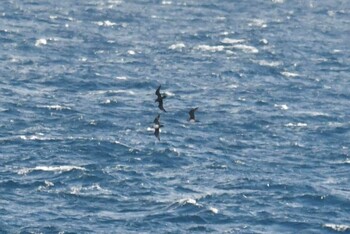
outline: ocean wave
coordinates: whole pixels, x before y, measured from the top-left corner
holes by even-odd
[[[286,77],[291,78],[299,77],[300,75],[297,73],[290,72],[286,71],[280,73],[282,74],[282,75]]]
[[[335,224],[331,224],[327,223],[329,224],[325,224],[322,226],[338,232],[343,232],[350,231],[350,225]]]
[[[174,50],[180,50],[186,47],[184,43],[177,43],[175,44],[171,44],[173,45],[169,46],[169,49]]]
[[[71,107],[67,106],[60,105],[56,104],[58,105],[40,105],[36,106],[39,108],[43,108],[51,110],[55,110],[59,111],[66,110],[71,110]]]
[[[275,107],[282,110],[287,110],[290,108],[285,104],[275,104],[274,107]]]
[[[68,193],[74,195],[89,195],[87,196],[109,195],[113,193],[108,189],[102,188],[98,183],[94,183],[93,185],[87,186],[79,185],[70,187]]]
[[[93,22],[99,26],[109,27],[117,25],[117,23],[112,22],[108,20],[104,20],[106,21],[101,21]]]
[[[246,53],[251,53],[256,54],[254,53],[259,53],[259,51],[256,47],[242,44],[238,44],[236,45],[231,46],[233,47],[233,48],[241,50]]]
[[[271,67],[277,67],[282,65],[284,63],[277,61],[271,61],[263,60],[259,60],[255,62],[262,66]]]
[[[225,47],[226,46],[219,45],[215,46],[205,45],[199,45],[195,47],[194,48],[194,49],[199,50],[211,52],[219,52],[224,51]]]
[[[305,127],[309,126],[305,123],[289,123],[284,126],[288,127]]]
[[[227,44],[236,44],[243,43],[247,40],[243,39],[237,39],[227,38],[223,38],[225,39],[221,40],[222,43]]]
[[[17,173],[21,175],[24,175],[30,173],[34,171],[39,171],[52,172],[56,172],[60,173],[69,171],[76,170],[86,171],[87,169],[83,168],[85,167],[77,166],[67,165],[64,165],[60,166],[39,166],[32,168],[24,168],[20,169]]]
[[[96,91],[90,92],[93,94],[122,94],[135,95],[135,92],[131,90],[98,90],[100,91]]]

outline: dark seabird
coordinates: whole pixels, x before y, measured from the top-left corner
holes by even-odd
[[[194,108],[189,111],[189,115],[190,115],[189,121],[194,121],[192,122],[196,121],[195,118],[195,111],[199,108],[197,107],[195,108]]]
[[[166,111],[163,106],[163,99],[166,98],[166,95],[163,94],[163,96],[160,92],[161,85],[160,84],[155,93],[157,96],[157,100],[156,98],[155,102],[159,102],[158,106],[160,110],[164,111],[165,113]]]
[[[160,139],[160,135],[159,137],[160,132],[160,128],[164,126],[162,124],[161,126],[159,119],[160,119],[160,115],[158,113],[158,115],[154,120],[154,131],[155,129],[154,134],[158,139],[159,141]]]
[[[158,105],[159,109],[165,112],[166,112],[166,111],[163,106],[163,99],[160,99]]]

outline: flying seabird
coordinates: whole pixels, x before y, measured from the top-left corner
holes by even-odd
[[[197,106],[196,108],[192,108],[189,112],[190,118],[189,117],[188,121],[194,121],[192,122],[196,121],[195,118],[195,112],[198,108]]]
[[[155,129],[154,134],[158,139],[159,140],[160,140],[160,136],[159,135],[161,126],[162,127],[164,126],[162,125],[161,125],[159,120],[160,118],[160,114],[158,114],[158,115],[154,120],[154,131]]]
[[[158,105],[159,109],[165,112],[166,112],[166,111],[163,106],[163,99],[160,99]]]
[[[163,99],[166,98],[166,95],[163,94],[163,96],[160,92],[161,85],[160,84],[155,93],[157,95],[157,99],[154,101],[159,103],[158,105],[159,109],[165,112],[166,112],[166,111],[163,106]]]

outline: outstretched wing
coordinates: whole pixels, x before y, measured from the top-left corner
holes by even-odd
[[[160,90],[161,86],[160,84],[155,93],[158,97],[161,97]]]
[[[195,108],[194,108],[189,111],[190,119],[191,121],[191,119],[194,120],[195,120],[195,111],[199,108],[197,107]]]
[[[160,114],[158,114],[158,115],[154,120],[154,124],[159,125],[160,124],[159,120],[160,118]]]
[[[160,137],[159,134],[160,136],[159,132],[160,134],[159,128],[155,128],[154,134],[158,139],[159,141],[160,139]]]
[[[161,99],[160,98],[158,106],[160,110],[164,111],[165,113],[166,111],[163,106],[163,100]]]

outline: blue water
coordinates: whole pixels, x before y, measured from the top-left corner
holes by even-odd
[[[142,0],[33,1],[2,0],[0,6],[0,233],[339,233],[350,232],[350,43],[350,0],[262,0],[250,1],[216,0],[205,1],[183,0],[176,1]],[[158,109],[154,92],[160,83],[167,97],[164,101],[165,114]],[[153,134],[153,121],[159,112],[163,126],[159,141]],[[198,106],[196,123],[188,123],[188,110]]]

